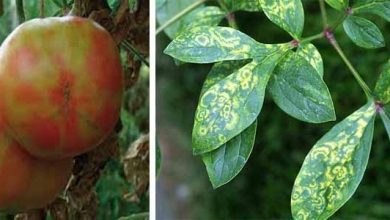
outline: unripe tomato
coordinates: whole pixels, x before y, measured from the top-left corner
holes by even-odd
[[[70,16],[59,18],[34,19],[22,24],[11,33],[0,48],[0,111],[3,115],[8,130],[12,137],[20,143],[23,148],[36,157],[47,159],[57,159],[70,158],[90,150],[98,145],[113,129],[118,119],[123,91],[123,79],[119,53],[116,45],[109,33],[92,20]]]
[[[22,149],[18,143],[4,133],[4,129],[2,129],[0,123],[0,211],[15,212],[45,207],[57,197],[65,187],[69,179],[73,162],[69,159],[58,161],[43,161],[30,156],[26,151]]]

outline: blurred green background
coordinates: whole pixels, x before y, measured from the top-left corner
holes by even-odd
[[[146,219],[145,214],[138,215],[133,218],[129,217],[136,213],[144,213],[149,211],[149,195],[148,191],[140,195],[139,201],[133,201],[130,197],[135,191],[135,186],[126,180],[124,169],[123,158],[131,143],[138,139],[141,135],[149,132],[149,69],[143,65],[139,74],[139,78],[136,84],[132,87],[127,89],[125,93],[125,98],[121,118],[123,126],[119,136],[120,149],[120,153],[119,157],[110,161],[106,166],[96,186],[96,190],[99,200],[98,219],[117,219],[121,217],[127,217],[130,219]],[[0,44],[4,40],[13,29],[17,27],[18,23],[18,18],[16,10],[15,0],[2,0],[3,4],[3,13],[0,18]],[[56,16],[60,16],[69,11],[73,3],[73,0],[44,0],[44,17]],[[24,9],[26,20],[28,20],[39,17],[41,13],[38,0],[24,0]],[[119,5],[120,0],[107,0],[110,6],[113,10]],[[127,53],[121,49],[122,64],[127,63]],[[13,219],[13,215],[7,215],[0,213],[0,219]],[[131,7],[137,0],[128,0]],[[125,70],[128,67],[124,65]]]
[[[191,143],[191,136],[194,114],[203,82],[211,66],[187,64],[176,66],[171,58],[162,52],[170,41],[164,33],[157,36],[157,126],[162,155],[162,170],[157,183],[157,216],[159,220],[180,219],[291,219],[290,208],[290,195],[295,178],[306,155],[319,138],[327,132],[337,122],[332,122],[318,125],[301,122],[290,117],[280,110],[268,96],[265,101],[258,123],[257,137],[254,149],[248,162],[242,171],[234,180],[218,189],[213,190],[201,158],[192,156]],[[374,140],[367,170],[363,180],[356,193],[349,202],[330,219],[357,219],[363,220],[390,219],[390,142],[381,121],[377,119]],[[334,102],[338,121],[349,115],[365,103],[365,95],[347,68],[326,40],[322,39],[314,42],[323,57],[325,69],[324,79],[328,86]],[[378,77],[382,66],[390,57],[390,24],[375,16],[364,15],[365,18],[370,18],[383,31],[388,47],[375,50],[368,50],[357,47],[348,39],[340,26],[334,34],[342,48],[370,87],[373,88]],[[290,41],[288,34],[269,21],[262,12],[237,12],[236,17],[240,30],[260,42],[267,43],[277,43]],[[320,32],[322,28],[321,17],[317,0],[303,0],[305,11],[305,27],[304,36],[309,36]],[[327,7],[330,21],[334,22],[340,17],[339,13]]]

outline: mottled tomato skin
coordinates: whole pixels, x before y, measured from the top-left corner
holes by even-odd
[[[50,159],[57,159],[70,158],[93,149],[112,131],[118,119],[119,115],[123,91],[123,77],[119,54],[115,43],[108,32],[91,20],[78,17],[66,16],[68,17],[36,19],[26,22],[13,31],[0,48],[0,110],[4,116],[9,132],[29,153],[39,158]]]
[[[44,161],[34,158],[21,148],[19,144],[11,138],[5,134],[4,130],[0,124],[0,211],[12,212],[16,212],[45,207],[57,197],[65,187],[70,177],[73,161],[69,159],[58,161]]]

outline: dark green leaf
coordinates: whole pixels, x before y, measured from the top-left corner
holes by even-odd
[[[211,182],[214,188],[219,187],[227,183],[233,179],[242,169],[248,160],[253,148],[254,143],[256,135],[257,122],[255,121],[250,127],[246,129],[240,134],[236,136],[232,139],[217,149],[209,153],[204,154],[202,157],[208,173]]]
[[[157,6],[156,11],[157,9],[156,17],[159,24],[161,25],[165,23],[189,6],[196,2],[196,0],[159,0],[157,3],[158,8]],[[164,31],[171,39],[175,38],[178,32],[182,27],[187,25],[184,21],[187,15],[179,19],[174,23],[168,27],[164,29]],[[198,7],[203,7],[203,5],[202,5]]]
[[[265,89],[270,76],[277,62],[281,56],[281,53],[274,53],[261,60],[254,60],[235,72],[213,85],[201,96],[196,113],[192,137],[193,147],[193,152],[195,155],[209,152],[216,149],[239,134],[248,127],[255,121],[261,110],[264,98]]]
[[[291,51],[280,61],[271,77],[269,84],[269,90],[276,104],[284,111],[288,114],[300,120],[312,123],[320,123],[335,120],[335,114],[332,99],[325,83],[320,75],[309,62],[298,54]]]
[[[294,219],[326,219],[331,216],[350,199],[356,190],[362,179],[368,162],[372,141],[375,117],[375,104],[371,101],[335,126],[324,136],[317,142],[307,156],[295,181],[291,200],[292,212]]]
[[[325,0],[330,6],[340,11],[341,11],[345,10],[348,6],[349,4],[349,0]]]
[[[317,71],[322,78],[324,70],[323,64],[323,61],[321,55],[317,49],[314,45],[309,43],[309,44],[300,45],[297,50],[297,54],[306,59]]]
[[[381,74],[380,75],[374,90],[376,98],[383,104],[388,104],[390,101],[390,60],[389,60],[386,65],[385,65]]]
[[[364,13],[373,14],[380,16],[390,22],[390,1],[386,0],[361,0],[357,5],[353,7],[353,13],[356,14]]]
[[[257,0],[224,0],[225,3],[229,9],[229,10],[234,11],[242,10],[245,11],[261,11],[261,7],[259,1]]]
[[[277,45],[268,45],[259,43],[243,33],[234,29],[225,27],[215,27],[201,26],[199,27],[195,27],[182,33],[172,41],[164,51],[167,54],[183,62],[200,63],[212,63],[227,60],[242,60],[256,57],[261,58],[283,47],[287,47],[287,44]]]
[[[304,13],[302,4],[300,0],[259,0],[262,9],[268,18],[273,22],[282,28],[293,36],[294,38],[299,39],[302,33],[304,25]]]
[[[384,37],[379,29],[375,24],[368,20],[360,17],[352,16],[348,16],[343,23],[344,29],[346,33],[353,42],[357,45],[364,48],[370,49],[384,47],[385,45]]]

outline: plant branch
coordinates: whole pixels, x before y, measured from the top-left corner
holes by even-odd
[[[373,97],[372,92],[360,75],[356,69],[354,67],[346,56],[343,51],[339,45],[332,32],[330,31],[332,30],[327,30],[325,33],[325,35],[328,40],[337,52],[349,69],[357,81],[360,86],[363,90],[367,97],[369,99]]]
[[[163,30],[171,25],[184,16],[196,8],[200,5],[207,1],[208,0],[198,0],[198,1],[189,6],[182,11],[176,15],[174,16],[165,23],[160,26],[156,31],[156,35],[157,35],[163,31]]]
[[[336,28],[337,30],[337,27],[343,23],[346,18],[347,18],[348,14],[345,14],[342,16],[332,25],[331,29],[332,33]]]
[[[227,14],[226,13],[226,18],[230,27],[236,29],[238,29],[238,26],[236,21],[235,16],[233,12],[230,12],[230,11],[226,5],[222,0],[218,0],[218,2],[220,6]]]
[[[135,49],[128,41],[124,40],[122,43],[122,46],[127,50],[132,53],[145,64],[145,65],[149,67],[149,63],[142,54]]]
[[[25,15],[24,11],[23,0],[15,0],[16,2],[16,7],[18,18],[18,20],[19,24],[23,23],[25,20]]]
[[[304,38],[298,43],[305,44],[303,43],[308,43],[314,40],[323,38],[324,37],[324,33],[322,31],[321,33],[307,37],[308,38]]]
[[[319,1],[321,12],[323,24],[324,29],[328,27],[328,20],[327,15],[326,8],[324,0],[319,0]]]

